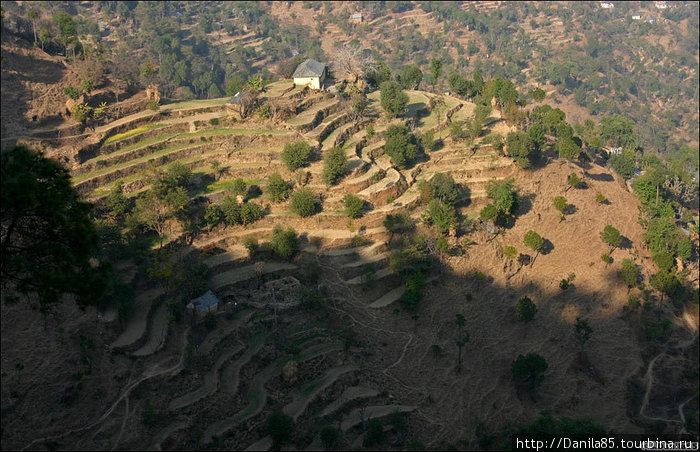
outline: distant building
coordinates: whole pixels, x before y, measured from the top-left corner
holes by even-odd
[[[631,16],[632,20],[641,20],[642,16],[638,14],[636,14]]]
[[[355,23],[362,23],[363,21],[363,15],[360,13],[354,13],[350,18],[350,22]]]
[[[609,147],[605,146],[607,147],[602,147],[602,150],[608,154],[608,155],[612,155],[621,154],[622,152],[622,148],[620,147]]]
[[[207,312],[214,311],[218,308],[220,301],[213,292],[210,290],[203,295],[197,298],[192,300],[187,306],[187,308],[194,311],[199,314],[202,314]]]
[[[665,2],[655,2],[654,4],[655,8],[660,9],[666,9],[668,8],[668,4]]]
[[[601,2],[600,4],[601,8],[606,9],[612,9],[614,8],[614,4],[611,2]]]
[[[322,83],[327,75],[327,69],[326,65],[315,60],[311,59],[307,59],[297,67],[293,75],[294,83],[295,85],[308,86],[313,89],[317,90],[321,89]]]

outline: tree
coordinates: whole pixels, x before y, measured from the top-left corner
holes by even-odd
[[[459,184],[455,182],[451,174],[444,173],[436,173],[429,182],[430,196],[433,199],[437,199],[452,207],[456,206],[461,196],[461,189]]]
[[[223,214],[223,218],[226,225],[231,225],[240,224],[242,220],[241,215],[241,206],[234,197],[228,196],[223,199],[221,209]]]
[[[272,173],[268,178],[267,193],[271,200],[275,202],[281,202],[285,200],[289,195],[291,191],[290,185],[277,173]]]
[[[49,40],[51,36],[49,30],[45,28],[42,28],[39,32],[39,39],[41,42],[41,46],[43,52],[44,48],[45,42]]]
[[[456,226],[457,222],[454,210],[448,205],[438,199],[433,199],[428,205],[426,212],[428,222],[434,225],[439,233],[443,235],[447,234]]]
[[[125,216],[129,209],[130,203],[123,192],[123,184],[120,179],[115,185],[107,197],[106,201],[106,205],[111,215],[116,219],[120,219]]]
[[[344,213],[351,218],[357,218],[362,217],[365,206],[365,201],[355,195],[351,194],[347,194],[343,197],[342,201],[345,207]]]
[[[307,188],[302,188],[295,191],[290,198],[290,208],[293,212],[302,217],[307,217],[315,214],[317,210],[317,200],[314,192]]]
[[[480,216],[481,220],[486,221],[497,221],[499,217],[499,211],[495,204],[489,204],[482,208],[480,212]]]
[[[590,326],[587,320],[580,317],[577,317],[574,327],[575,336],[577,340],[581,346],[581,351],[583,354],[584,345],[590,338],[592,334],[593,330]]]
[[[372,418],[367,425],[366,442],[365,446],[370,446],[381,443],[384,437],[384,428],[381,420],[376,418]]]
[[[621,153],[613,154],[608,161],[608,166],[612,167],[617,173],[628,181],[634,174],[636,166],[635,162],[634,151],[630,150],[626,150]]]
[[[567,207],[567,201],[565,197],[561,196],[556,196],[553,200],[553,204],[556,209],[561,213],[561,217],[560,217],[563,221],[564,217],[564,213]]]
[[[461,358],[462,348],[469,342],[470,338],[470,336],[468,332],[463,332],[462,336],[458,339],[455,342],[458,347],[458,373],[461,372],[461,368],[462,364]]]
[[[423,77],[423,73],[418,66],[408,65],[404,67],[400,78],[402,84],[406,89],[410,89],[414,90],[418,89]]]
[[[357,83],[360,79],[364,78],[370,73],[378,70],[379,67],[371,53],[363,51],[359,45],[354,45],[350,44],[341,46],[335,49],[331,55],[331,66],[336,75],[353,83]]]
[[[523,383],[527,383],[531,392],[541,384],[544,378],[543,373],[548,369],[548,364],[543,356],[533,353],[529,353],[525,356],[519,355],[512,365],[512,373],[515,380]]]
[[[312,150],[311,146],[305,141],[301,140],[291,143],[285,144],[282,155],[282,159],[290,171],[293,171],[306,165],[311,154]]]
[[[263,217],[263,212],[262,208],[259,204],[252,202],[245,202],[241,208],[241,220],[243,225],[247,225],[252,223]]]
[[[568,183],[567,192],[569,188],[578,188],[578,185],[579,187],[581,181],[579,177],[576,173],[572,173],[567,176],[567,185]]]
[[[2,278],[3,294],[10,294],[5,290],[11,289],[23,294],[36,294],[44,321],[51,310],[52,306],[62,302],[63,294],[74,294],[76,303],[82,308],[99,303],[107,290],[110,271],[108,264],[93,261],[98,245],[98,236],[90,216],[91,206],[81,200],[73,188],[69,172],[58,163],[22,146],[2,150],[0,171],[1,263],[0,274]]]
[[[624,284],[628,285],[628,294],[630,288],[636,284],[639,276],[639,272],[633,260],[627,258],[622,260],[622,268],[620,272],[620,276]]]
[[[163,194],[157,192],[152,189],[136,200],[133,216],[133,220],[147,229],[155,232],[159,236],[161,249],[168,222],[172,219],[176,218],[183,219],[185,215],[189,200],[189,196],[183,187],[177,187]]]
[[[243,196],[247,194],[248,190],[248,186],[244,180],[240,178],[237,178],[233,180],[229,189],[232,193],[239,196]]]
[[[607,244],[611,247],[609,254],[611,255],[615,248],[619,247],[622,242],[622,237],[619,230],[610,225],[606,225],[604,229],[600,235],[602,241]]]
[[[680,282],[674,271],[668,271],[660,270],[660,271],[651,276],[649,280],[651,286],[662,294],[660,303],[663,303],[663,297],[664,295],[674,296],[681,287]]]
[[[222,218],[222,212],[218,205],[212,204],[208,204],[205,208],[204,221],[205,219],[206,224],[213,227],[220,223]]]
[[[503,250],[504,257],[506,257],[506,259],[512,260],[516,258],[518,254],[518,253],[517,249],[513,246],[505,246]]]
[[[432,78],[433,92],[435,92],[435,88],[439,78],[442,74],[442,67],[443,65],[442,60],[435,58],[430,61],[430,71]]]
[[[28,16],[31,20],[33,25],[34,43],[38,42],[37,41],[36,20],[37,20],[39,16],[38,11],[32,8],[28,12]]]
[[[408,95],[404,93],[399,84],[394,81],[385,81],[380,86],[380,104],[387,114],[389,118],[399,117],[405,115],[409,99]]]
[[[442,125],[441,127],[442,122],[442,118],[445,113],[447,109],[447,104],[442,96],[437,96],[432,98],[430,102],[432,110],[434,111],[437,117],[438,126],[438,140],[442,143]]]
[[[493,200],[493,204],[497,211],[497,219],[504,221],[515,213],[519,206],[519,201],[518,190],[514,183],[514,177],[502,180],[492,179],[487,182],[486,188],[487,196]]]
[[[324,160],[323,178],[325,183],[329,185],[334,185],[347,171],[347,157],[345,151],[340,147],[334,147],[327,151]]]
[[[537,102],[544,100],[546,93],[544,90],[538,87],[534,87],[536,88],[531,88],[528,92],[528,97]]]
[[[539,254],[544,243],[544,239],[538,234],[534,230],[529,230],[524,237],[524,244],[530,248],[537,253],[535,257],[532,261],[531,266],[533,265],[535,260]]]
[[[537,155],[532,152],[531,140],[529,134],[525,132],[509,132],[506,137],[506,148],[508,156],[514,159],[514,160],[519,167],[526,169],[530,167]]]
[[[270,245],[271,248],[276,255],[282,259],[287,260],[291,260],[297,253],[299,249],[299,240],[296,232],[292,227],[283,228],[278,225],[273,229],[273,233]]]
[[[572,138],[566,137],[559,137],[556,142],[555,146],[558,152],[560,157],[566,159],[574,159],[578,157],[580,153],[580,147]]]
[[[385,153],[391,157],[394,164],[401,168],[405,168],[411,165],[418,155],[418,149],[415,136],[409,132],[407,126],[403,124],[393,124],[388,127],[385,133],[386,139],[384,149]]]
[[[283,413],[281,410],[276,410],[269,416],[267,424],[268,433],[275,443],[279,445],[289,440],[290,439],[294,429],[294,421],[292,417]]]
[[[522,322],[526,324],[532,321],[537,311],[537,308],[533,301],[528,297],[521,297],[517,302],[515,310],[517,319]]]

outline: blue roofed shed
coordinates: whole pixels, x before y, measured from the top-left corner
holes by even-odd
[[[202,313],[214,310],[216,310],[220,301],[216,295],[210,290],[203,295],[197,298],[192,300],[187,306],[188,309],[196,310],[197,312]]]

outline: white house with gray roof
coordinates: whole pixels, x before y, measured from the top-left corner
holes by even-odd
[[[327,69],[326,65],[315,60],[311,59],[307,59],[297,67],[293,75],[294,83],[295,85],[308,86],[313,89],[320,90],[327,73]]]

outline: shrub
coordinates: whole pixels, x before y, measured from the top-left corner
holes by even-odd
[[[311,146],[305,141],[302,140],[291,143],[287,143],[284,147],[282,155],[282,159],[290,171],[293,171],[306,165],[311,154],[312,150]]]
[[[578,188],[580,184],[581,181],[579,177],[576,173],[572,173],[567,176],[567,183],[573,188]]]
[[[516,248],[513,246],[505,246],[504,249],[504,255],[507,259],[512,260],[516,258],[518,253]]]
[[[612,259],[610,255],[606,253],[605,252],[602,256],[601,254],[601,260],[607,264],[611,263],[612,261]]]
[[[291,190],[289,185],[278,173],[274,173],[268,177],[267,191],[268,195],[272,201],[276,202],[280,202],[284,200],[288,197]]]
[[[270,247],[277,256],[285,260],[290,260],[295,256],[299,249],[299,242],[296,231],[292,227],[284,228],[280,226],[276,226],[273,231]]]
[[[565,210],[567,206],[567,201],[565,197],[561,196],[556,196],[553,200],[553,204],[556,209],[562,213],[564,213]]]
[[[351,218],[357,218],[362,217],[365,205],[365,201],[355,195],[351,194],[347,194],[343,197],[342,201],[345,207],[344,213]]]
[[[537,308],[533,301],[528,297],[521,297],[518,301],[516,305],[516,316],[518,320],[527,323],[533,320],[536,313],[537,312]]]
[[[75,87],[71,85],[68,85],[64,90],[64,94],[65,94],[70,98],[73,100],[77,100],[80,96],[80,91]]]
[[[560,285],[560,289],[565,290],[569,288],[570,284],[568,280],[566,279],[562,279],[560,282],[559,287]]]
[[[341,148],[335,147],[327,151],[324,161],[323,179],[326,184],[331,185],[335,184],[342,176],[344,176],[347,170],[347,157],[345,151]]]
[[[497,221],[499,214],[498,208],[493,204],[487,204],[480,212],[480,218],[484,221]]]
[[[446,238],[441,236],[437,239],[435,244],[436,248],[439,252],[444,253],[448,250],[449,246],[448,242]]]
[[[211,118],[209,121],[210,125],[215,126],[219,124],[219,118]]]
[[[82,90],[86,93],[89,94],[94,88],[94,83],[91,79],[87,79],[85,80],[84,80],[81,86]]]
[[[607,200],[607,198],[601,193],[597,193],[595,199],[597,203],[604,204]]]
[[[290,202],[290,208],[293,212],[302,217],[308,217],[315,214],[317,211],[317,201],[315,193],[309,189],[305,188],[301,188],[292,194]]]

